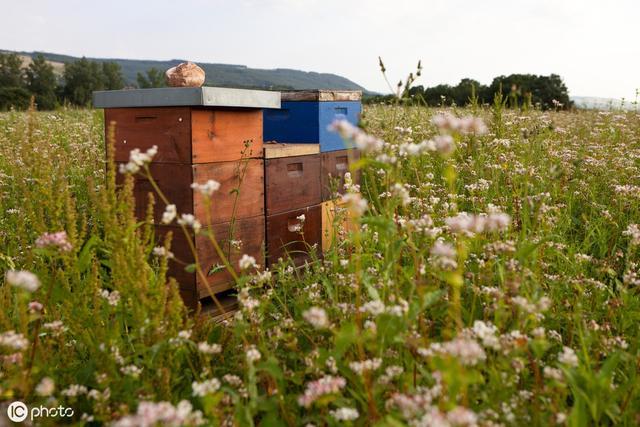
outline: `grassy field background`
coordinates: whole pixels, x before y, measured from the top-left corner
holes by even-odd
[[[0,113],[0,266],[4,278],[0,290],[0,401],[22,400],[31,405],[74,407],[73,418],[42,421],[56,423],[136,425],[383,425],[636,425],[640,423],[639,354],[640,288],[640,115],[636,112],[553,112],[508,110],[497,106],[450,109],[375,105],[365,107],[362,131],[341,127],[366,153],[355,166],[364,175],[360,187],[351,186],[341,216],[350,216],[357,226],[341,232],[339,243],[324,257],[297,271],[285,262],[271,275],[254,270],[250,263],[237,267],[241,310],[224,324],[212,324],[203,317],[188,315],[166,273],[168,242],[154,242],[150,224],[137,222],[133,216],[132,179],[117,193],[114,166],[105,163],[102,112],[89,110]],[[66,232],[58,240],[44,233]]]

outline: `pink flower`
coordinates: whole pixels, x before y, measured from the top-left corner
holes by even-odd
[[[308,383],[305,392],[298,399],[298,403],[302,406],[306,408],[310,407],[316,400],[325,395],[338,393],[343,388],[346,386],[346,381],[344,378],[327,375],[315,381]]]
[[[68,252],[72,250],[72,246],[68,239],[67,233],[64,231],[53,233],[44,233],[36,240],[35,244],[37,248],[57,247],[61,252]]]

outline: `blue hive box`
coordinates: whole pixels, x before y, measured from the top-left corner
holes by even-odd
[[[264,128],[263,137],[265,142],[270,141],[293,144],[306,143],[319,144],[321,152],[335,151],[349,148],[337,133],[329,131],[327,127],[336,119],[345,119],[355,125],[358,123],[362,108],[361,103],[362,91],[326,90],[306,90],[304,91],[286,91],[281,93],[281,109],[265,109],[263,115]]]

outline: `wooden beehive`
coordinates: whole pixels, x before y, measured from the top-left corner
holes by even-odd
[[[106,132],[111,123],[115,123],[115,158],[117,162],[128,162],[131,149],[137,148],[144,151],[156,144],[158,150],[150,166],[150,173],[160,189],[172,204],[176,205],[178,214],[193,214],[202,224],[204,229],[212,232],[224,251],[232,266],[236,267],[240,256],[245,253],[254,257],[264,266],[265,217],[264,198],[264,163],[262,157],[263,131],[262,108],[280,108],[280,95],[276,92],[203,87],[199,88],[169,88],[95,92],[94,106],[105,109]],[[219,266],[223,265],[206,233],[185,235],[177,225],[164,225],[160,223],[165,204],[156,196],[154,219],[157,238],[162,239],[169,231],[173,232],[172,251],[179,260],[188,264],[195,261],[189,246],[195,247],[201,266],[206,273],[206,280],[186,271],[178,262],[170,262],[170,274],[178,281],[183,298],[192,308],[200,299],[230,288],[232,284],[230,273]],[[136,175],[134,191],[137,217],[144,218],[149,192],[154,193],[151,183],[143,177]],[[209,207],[204,202],[203,196],[191,189],[191,183],[203,183],[210,179],[220,182],[222,186],[213,196]]]
[[[328,126],[336,119],[345,119],[355,125],[359,120],[362,108],[361,103],[362,91],[334,90],[306,90],[302,91],[290,91],[282,92],[282,101],[280,109],[264,109],[264,135],[265,141],[273,141],[281,143],[295,144],[302,143],[319,144],[321,152],[335,151],[349,148],[338,134],[328,130]]]
[[[360,174],[358,171],[351,172],[351,165],[359,159],[360,155],[358,149],[342,150],[321,153],[321,182],[322,202],[334,199],[338,194],[344,194],[345,174],[350,171],[351,174],[352,182],[358,185]]]

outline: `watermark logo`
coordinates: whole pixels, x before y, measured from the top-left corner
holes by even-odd
[[[73,408],[68,408],[61,405],[60,406],[51,408],[43,406],[32,407],[30,411],[26,404],[20,401],[13,401],[7,408],[7,415],[10,421],[18,423],[24,421],[29,417],[31,421],[38,418],[47,417],[55,418],[58,417],[71,417],[75,414]]]
[[[20,422],[24,421],[27,417],[29,412],[27,407],[24,403],[19,401],[15,401],[10,404],[7,409],[7,414],[9,419],[14,422]]]

